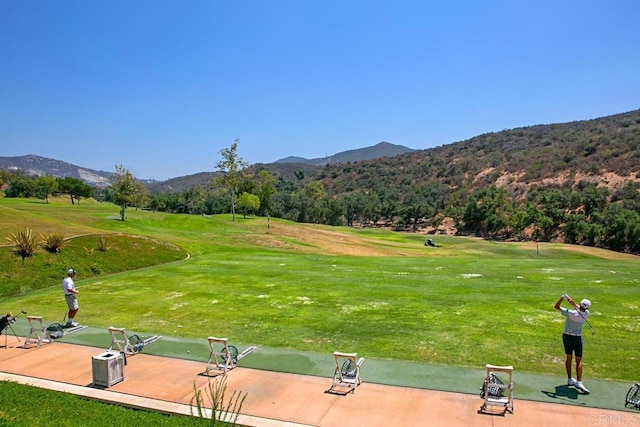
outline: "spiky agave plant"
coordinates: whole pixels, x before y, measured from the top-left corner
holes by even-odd
[[[97,241],[97,247],[99,251],[104,252],[108,251],[111,247],[105,237],[99,237]]]
[[[41,235],[41,244],[43,248],[47,251],[51,253],[57,254],[63,249],[67,242],[63,233],[49,233],[46,235]]]
[[[37,237],[35,237],[31,229],[27,227],[26,231],[13,233],[8,237],[5,238],[10,241],[13,246],[12,252],[17,255],[21,257],[23,264],[25,259],[30,257],[34,254],[38,247],[40,242]]]

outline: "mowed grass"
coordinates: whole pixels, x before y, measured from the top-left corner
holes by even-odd
[[[0,410],[0,426],[7,427],[29,427],[33,426],[46,427],[58,427],[127,425],[133,422],[142,426],[165,426],[169,427],[188,426],[203,427],[211,424],[210,420],[196,417],[173,415],[169,416],[158,412],[132,409],[119,406],[81,398],[69,393],[52,391],[2,380],[0,384],[0,393],[3,397],[3,404]],[[218,425],[229,426],[225,422]]]
[[[585,377],[637,381],[640,376],[636,347],[640,316],[640,258],[588,248],[548,243],[505,243],[460,237],[431,236],[441,247],[424,247],[426,236],[382,230],[359,230],[292,223],[275,219],[236,216],[234,223],[229,215],[202,217],[127,210],[127,222],[117,221],[117,206],[87,202],[75,207],[60,200],[48,205],[31,201],[0,199],[0,235],[5,236],[29,225],[36,232],[68,230],[68,234],[141,236],[177,247],[190,257],[136,269],[98,274],[80,269],[77,279],[81,309],[77,317],[79,322],[100,327],[119,326],[132,330],[205,339],[209,335],[226,336],[236,343],[320,352],[347,351],[367,356],[447,365],[481,367],[486,363],[511,364],[523,371],[564,376],[564,357],[560,339],[564,320],[552,306],[565,291],[577,299],[588,297],[593,303],[590,320],[597,332],[593,337],[585,326]],[[65,308],[59,285],[64,271],[56,284],[1,300],[0,310],[27,310],[51,320],[62,318]],[[24,264],[25,275],[37,264],[37,256]],[[140,253],[148,258],[144,264],[152,264],[151,248]],[[12,285],[16,278],[2,278],[1,287]],[[76,253],[78,263],[86,262],[81,251]]]

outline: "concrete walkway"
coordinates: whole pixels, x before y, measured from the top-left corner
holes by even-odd
[[[482,402],[477,395],[463,394],[376,384],[364,382],[355,393],[342,396],[324,393],[331,385],[332,379],[238,367],[227,373],[227,397],[235,390],[247,395],[238,422],[243,425],[261,427],[294,426],[434,426],[563,426],[575,424],[585,426],[640,425],[640,413],[520,400],[516,397],[514,414],[498,415],[477,414]],[[102,348],[58,342],[23,348],[24,342],[10,336],[5,349],[3,338],[0,349],[0,380],[12,381],[65,392],[108,402],[178,414],[190,414],[194,388],[205,389],[210,377],[199,375],[205,370],[205,363],[141,353],[127,358],[124,381],[105,389],[93,384],[92,357],[104,352]]]

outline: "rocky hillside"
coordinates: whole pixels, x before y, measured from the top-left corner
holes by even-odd
[[[255,172],[266,169],[279,181],[301,182],[321,179],[330,194],[339,194],[357,189],[386,191],[391,188],[405,190],[435,183],[452,188],[477,188],[493,185],[506,188],[516,197],[522,197],[532,188],[575,186],[585,182],[593,182],[612,190],[622,187],[629,181],[637,182],[640,168],[640,109],[630,112],[594,119],[559,124],[539,125],[484,134],[470,139],[424,150],[416,150],[383,142],[371,147],[346,151],[321,159],[286,158],[270,164],[254,164],[250,169]],[[76,177],[92,185],[104,185],[112,173],[99,171],[33,155],[17,157],[0,157],[0,169],[9,170],[21,169],[30,174]],[[207,187],[215,172],[202,172],[161,182],[147,183],[152,192],[175,193],[197,186]]]
[[[321,179],[333,194],[356,188],[373,189],[422,187],[427,183],[438,183],[453,188],[467,187],[476,188],[493,185],[508,188],[511,194],[523,197],[531,188],[575,186],[582,182],[594,182],[611,190],[619,188],[629,181],[638,182],[640,167],[640,110],[591,120],[549,125],[540,125],[484,134],[470,139],[426,150],[416,151],[390,158],[347,164],[328,165],[320,170],[317,178]]]
[[[387,192],[392,188],[402,192],[436,183],[450,188],[478,188],[493,185],[505,188],[516,197],[524,197],[532,188],[573,187],[590,181],[613,190],[623,187],[629,181],[638,182],[640,167],[640,109],[630,112],[589,120],[558,124],[539,125],[483,134],[471,139],[424,150],[413,150],[393,156],[383,156],[368,160],[347,160],[349,151],[333,155],[332,159],[341,158],[346,161],[318,166],[308,163],[291,163],[293,158],[284,159],[275,163],[252,165],[251,170],[256,171],[266,169],[280,181],[302,182],[312,180],[322,180],[330,194],[336,195],[359,189]],[[183,191],[193,185],[208,185],[212,174],[198,174],[157,184],[153,187],[160,191]]]
[[[21,170],[27,174],[39,176],[46,175],[63,178],[68,177],[79,179],[89,185],[96,186],[103,186],[108,185],[111,173],[102,171],[93,170],[88,168],[75,165],[62,161],[43,157],[35,155],[24,155],[26,156],[6,157],[0,157],[0,170],[14,171]]]

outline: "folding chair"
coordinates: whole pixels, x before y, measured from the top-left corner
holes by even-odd
[[[512,415],[514,411],[513,400],[513,383],[512,379],[513,373],[513,366],[500,366],[485,364],[486,372],[484,383],[481,390],[481,397],[485,400],[478,413],[484,413],[495,414],[489,411],[489,406],[498,406],[503,408],[502,415],[505,415],[508,410]],[[507,379],[505,382],[495,375],[499,373],[506,375]]]
[[[43,316],[27,316],[27,319],[30,325],[30,331],[25,341],[24,345],[25,349],[31,341],[36,342],[38,349],[43,342],[50,343],[51,341],[48,337],[45,327],[43,323]]]
[[[331,393],[342,394],[355,393],[357,388],[361,383],[362,381],[360,377],[360,367],[364,361],[364,357],[357,359],[357,353],[344,353],[335,351],[333,354],[336,367],[334,373],[332,385],[328,392]]]
[[[238,358],[238,351],[236,347],[228,344],[228,339],[209,336],[208,340],[210,351],[205,372],[204,375],[213,376],[224,374],[229,370],[235,368]],[[220,351],[216,351],[215,345],[222,345]]]
[[[126,336],[125,332],[125,328],[121,328],[109,327],[108,330],[112,338],[109,350],[113,350],[114,344],[118,349],[118,350],[126,355],[133,355],[139,352],[142,347],[138,341],[141,341],[136,337],[136,342],[132,344],[131,340]]]

